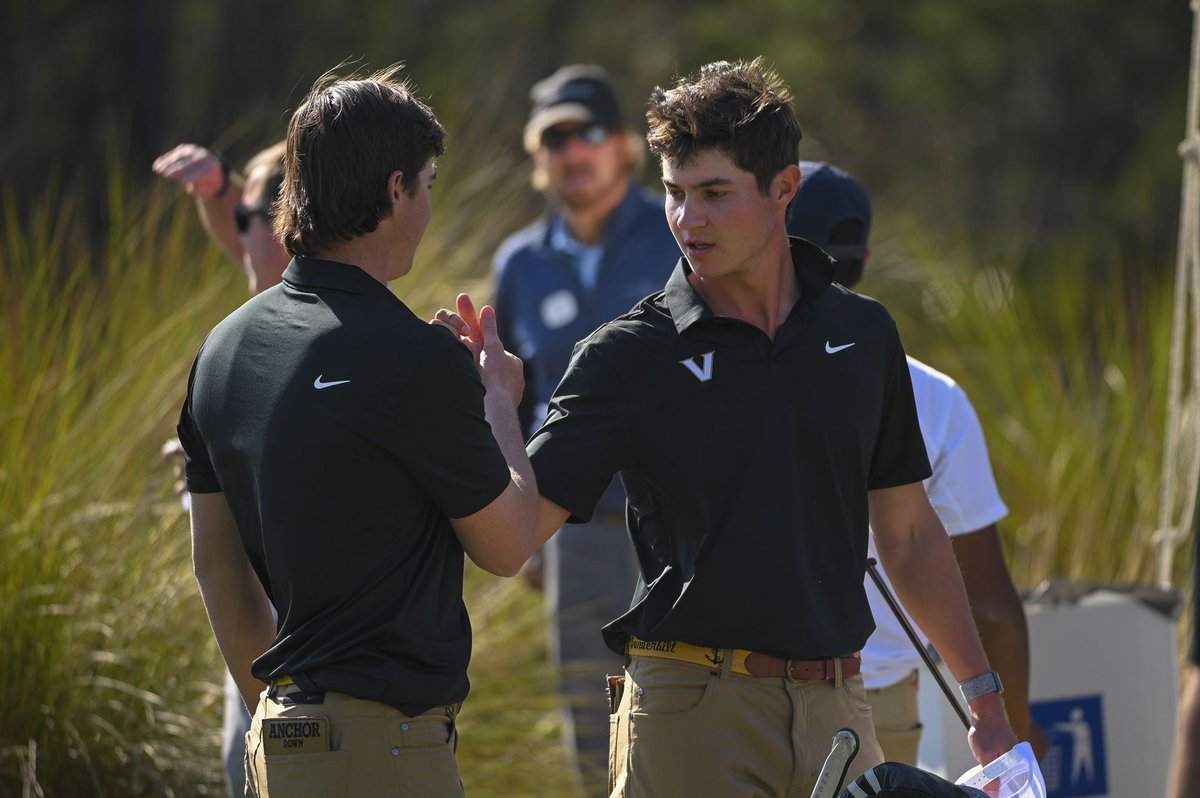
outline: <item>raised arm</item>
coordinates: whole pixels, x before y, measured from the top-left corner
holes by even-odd
[[[235,209],[242,195],[245,180],[235,172],[229,170],[215,153],[199,145],[184,142],[159,157],[153,163],[153,171],[166,179],[182,184],[195,199],[198,213],[205,228],[210,235],[239,267],[243,264],[244,251],[236,228]]]
[[[948,538],[929,502],[921,482],[875,490],[869,494],[871,523],[882,562],[902,602],[940,653],[956,680],[963,681],[991,670],[973,621],[961,575]],[[1011,748],[1016,742],[1008,723],[1002,695],[987,692],[968,703],[968,712],[973,724],[967,738],[972,751],[979,763],[986,764]]]
[[[451,520],[464,549],[474,562],[484,569],[501,576],[515,575],[533,551],[533,529],[538,510],[538,495],[532,467],[526,454],[517,412],[524,388],[523,365],[520,359],[505,351],[498,334],[495,311],[486,305],[477,316],[469,296],[463,294],[458,297],[458,317],[463,324],[454,324],[440,312],[438,321],[456,333],[473,354],[485,391],[485,416],[510,469],[511,481],[498,498],[481,510],[464,518]],[[509,534],[496,534],[498,529],[509,530]]]

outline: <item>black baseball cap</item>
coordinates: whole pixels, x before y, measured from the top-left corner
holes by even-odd
[[[803,161],[798,164],[801,171],[800,187],[792,203],[788,229],[788,234],[803,238],[820,247],[840,262],[864,261],[867,254],[872,214],[870,201],[866,191],[858,181],[846,172],[828,163]],[[835,244],[830,237],[838,229],[842,231],[861,229],[861,237],[852,233],[848,238],[842,233]]]
[[[620,108],[608,73],[603,68],[593,65],[569,65],[560,68],[550,76],[536,83],[530,91],[532,106],[531,115],[524,132],[524,142],[527,151],[532,152],[538,148],[542,133],[553,126],[565,122],[576,122],[582,124],[598,124],[609,130],[616,130],[622,127]]]

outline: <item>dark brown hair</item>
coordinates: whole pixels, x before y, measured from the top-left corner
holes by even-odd
[[[677,78],[675,85],[668,89],[657,87],[651,93],[647,115],[649,126],[647,138],[651,153],[679,165],[702,150],[715,149],[727,154],[738,167],[754,175],[760,191],[766,194],[774,177],[780,170],[799,161],[800,127],[792,106],[790,92],[776,73],[766,67],[761,56],[750,62],[713,62],[702,67],[696,76]]]
[[[290,120],[284,164],[284,179],[274,224],[276,236],[291,255],[313,255],[375,230],[388,211],[387,177],[398,169],[402,174],[402,188],[411,196],[416,193],[418,176],[429,160],[444,153],[445,132],[430,108],[414,96],[409,83],[396,78],[403,65],[395,65],[367,77],[339,77],[334,69],[319,78]]]

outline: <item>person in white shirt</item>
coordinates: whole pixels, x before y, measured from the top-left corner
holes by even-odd
[[[1028,740],[1040,757],[1048,743],[1030,715],[1028,700],[1028,636],[1023,607],[1005,563],[996,523],[1008,513],[995,483],[980,422],[964,391],[949,377],[909,356],[908,363],[920,425],[933,473],[923,484],[931,502],[952,540],[974,616],[989,662],[1000,674],[1006,690],[1006,706],[1013,729],[1020,739]],[[865,582],[877,628],[862,651],[862,669],[879,741],[887,760],[915,765],[922,728],[918,713],[917,696],[921,658],[869,576]],[[847,172],[825,163],[800,162],[801,184],[791,209],[788,232],[820,246],[835,259],[835,281],[852,288],[859,280],[868,257],[871,208],[866,190]],[[869,555],[877,558],[872,537]],[[914,623],[924,643],[929,641]]]

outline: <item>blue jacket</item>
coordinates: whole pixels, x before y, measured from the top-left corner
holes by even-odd
[[[662,289],[681,254],[665,219],[662,196],[631,184],[630,189],[611,217],[602,238],[603,252],[594,289],[586,290],[569,257],[551,245],[551,233],[559,215],[555,211],[504,240],[493,260],[496,290],[494,299],[501,338],[506,348],[521,357],[526,366],[526,389],[521,418],[527,436],[543,422],[547,405],[568,364],[574,345],[602,324],[627,312],[641,299]],[[611,490],[600,505],[607,510],[615,509]]]

